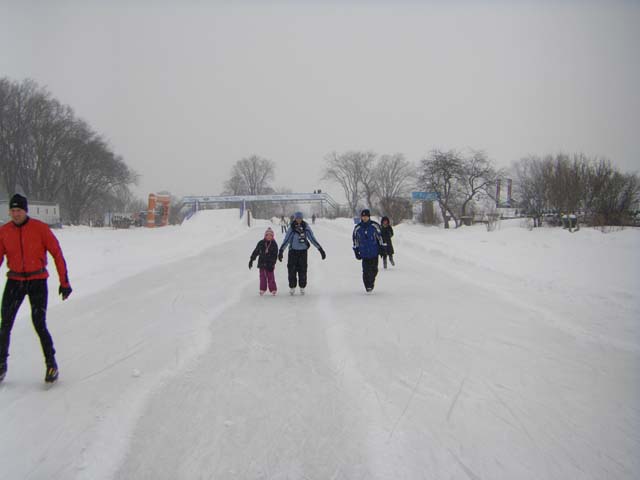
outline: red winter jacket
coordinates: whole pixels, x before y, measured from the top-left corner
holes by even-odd
[[[26,222],[19,226],[11,221],[0,227],[0,267],[6,254],[9,271],[7,275],[10,279],[23,281],[27,280],[46,279],[49,275],[46,269],[47,261],[47,251],[53,256],[60,281],[60,286],[69,287],[69,283],[66,264],[58,241],[48,225],[38,220],[27,218]]]

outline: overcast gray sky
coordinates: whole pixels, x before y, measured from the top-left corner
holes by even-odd
[[[34,79],[106,137],[115,151],[142,176],[138,194],[167,189],[177,195],[219,193],[234,161],[254,153],[277,162],[275,185],[306,192],[320,187],[341,197],[337,187],[319,183],[326,153],[368,148],[379,153],[401,152],[414,162],[433,148],[484,149],[501,166],[532,153],[581,152],[609,157],[624,171],[640,170],[640,2],[519,1],[461,2],[374,1],[230,2],[61,1],[45,2],[0,0],[0,75],[16,80]]]

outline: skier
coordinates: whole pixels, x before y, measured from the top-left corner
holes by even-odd
[[[289,225],[283,214],[280,220],[281,232],[282,234],[286,234],[287,230]]]
[[[370,212],[367,208],[361,211],[361,220],[354,228],[352,239],[353,241],[353,248],[356,259],[362,261],[363,281],[366,292],[369,293],[373,291],[378,270],[378,256],[383,254],[385,246],[380,231],[380,225],[376,222],[370,220]]]
[[[294,220],[290,226],[280,248],[278,256],[279,261],[282,261],[285,248],[289,247],[288,261],[287,263],[290,294],[294,296],[296,286],[299,285],[300,289],[300,294],[304,296],[307,283],[307,251],[311,243],[317,248],[323,260],[326,258],[326,254],[316,239],[311,229],[303,219],[303,214],[297,211],[294,215]]]
[[[391,240],[394,234],[394,232],[389,219],[386,215],[381,220],[381,227],[380,227],[382,239],[386,246],[381,253],[383,261],[383,265],[384,269],[387,269],[387,256],[389,257],[389,261],[393,267],[395,265],[393,257],[394,252],[394,248]]]
[[[16,194],[10,199],[9,210],[11,221],[0,227],[0,266],[6,254],[8,267],[7,280],[2,300],[0,334],[0,381],[5,377],[7,370],[7,358],[9,354],[10,335],[16,315],[25,297],[28,296],[31,305],[32,321],[40,340],[45,359],[46,369],[45,382],[52,383],[56,381],[59,373],[56,361],[53,341],[46,325],[46,313],[48,292],[47,285],[48,273],[46,267],[48,251],[54,259],[60,283],[58,291],[64,301],[73,292],[69,282],[65,259],[57,239],[46,223],[28,217],[28,203],[26,197]]]
[[[274,237],[274,231],[269,227],[265,232],[263,240],[259,241],[251,255],[248,267],[251,269],[256,258],[258,258],[258,265],[260,276],[260,296],[264,295],[268,289],[272,295],[277,295],[277,287],[275,279],[274,271],[278,255],[278,247]]]

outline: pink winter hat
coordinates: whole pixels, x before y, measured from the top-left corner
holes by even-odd
[[[265,232],[265,237],[270,234],[271,236],[275,237],[274,231],[270,228],[272,227],[268,227],[266,231]]]

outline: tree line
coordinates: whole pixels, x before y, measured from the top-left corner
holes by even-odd
[[[107,141],[84,121],[76,116],[71,108],[55,99],[47,90],[31,80],[16,82],[6,78],[0,78],[0,181],[7,194],[19,192],[34,200],[51,201],[60,204],[63,222],[77,224],[101,217],[105,211],[122,209],[132,198],[129,187],[137,181],[137,174],[125,164],[124,160],[113,152]]]
[[[594,225],[626,225],[632,223],[633,217],[637,213],[640,194],[640,183],[637,173],[622,173],[607,159],[577,154],[572,155],[558,154],[541,157],[530,156],[515,163],[513,168],[516,179],[515,188],[518,204],[527,213],[535,219],[538,227],[544,214],[576,213],[587,223]]]
[[[371,151],[333,152],[325,156],[325,166],[322,180],[333,182],[341,188],[347,203],[342,216],[357,215],[360,208],[370,208],[375,215],[387,215],[396,223],[412,217],[412,206],[409,196],[411,190],[434,192],[437,196],[436,206],[446,229],[451,221],[457,228],[464,221],[480,213],[496,213],[496,183],[508,178],[513,179],[512,205],[520,214],[530,216],[540,226],[543,214],[577,213],[585,222],[596,225],[628,225],[637,211],[640,198],[640,184],[637,174],[619,172],[608,159],[586,157],[582,154],[566,155],[529,156],[514,163],[510,169],[499,169],[484,151],[431,150],[416,164],[411,163],[400,153],[380,155]],[[233,166],[230,179],[225,183],[225,193],[234,195],[288,193],[288,189],[276,191],[271,184],[275,176],[275,162],[253,155],[239,161]],[[259,206],[268,214],[273,210],[266,205]]]
[[[459,226],[459,218],[473,211],[474,202],[486,196],[500,174],[484,152],[474,151],[466,156],[455,151],[442,152],[436,150],[422,160],[418,166],[412,164],[400,153],[380,155],[371,151],[350,151],[342,153],[333,152],[325,156],[325,167],[322,180],[334,182],[341,187],[347,202],[346,210],[339,213],[344,216],[358,215],[359,208],[369,208],[376,215],[386,215],[396,222],[412,217],[412,204],[409,198],[410,191],[417,188],[437,193],[441,213],[447,227],[450,218]],[[275,177],[275,162],[255,155],[236,161],[232,168],[230,177],[225,184],[225,195],[256,195],[289,192],[282,189],[278,191],[272,187],[271,183]],[[262,213],[271,211],[268,205],[254,205],[254,210]]]
[[[327,166],[324,175],[324,179],[333,181],[341,186],[347,200],[349,212],[356,215],[360,206],[365,206],[375,213],[388,216],[396,223],[412,216],[412,207],[409,197],[409,191],[416,190],[437,193],[437,203],[445,228],[449,228],[449,220],[453,221],[456,227],[460,225],[460,219],[472,214],[477,203],[489,197],[496,180],[504,174],[495,167],[493,161],[482,151],[471,151],[467,154],[452,150],[447,151],[433,150],[416,165],[411,163],[400,153],[379,155],[370,151],[352,151],[340,154],[332,153],[326,157]]]
[[[495,183],[507,176],[514,179],[513,196],[517,209],[538,220],[546,213],[574,212],[593,224],[627,224],[637,212],[640,190],[638,175],[619,171],[609,160],[581,154],[530,156],[515,162],[510,170],[499,169],[484,151],[433,150],[415,163],[409,162],[402,153],[380,154],[370,151],[331,152],[324,157],[325,165],[322,180],[333,182],[342,189],[347,203],[343,216],[357,215],[360,208],[369,208],[377,215],[387,215],[396,223],[412,216],[412,205],[408,195],[411,190],[435,192],[438,198],[436,204],[447,229],[451,220],[457,228],[464,219],[495,204]],[[8,195],[18,191],[33,200],[59,202],[65,223],[76,224],[102,218],[105,211],[124,211],[129,207],[143,209],[144,201],[134,199],[129,188],[137,182],[137,174],[113,151],[104,138],[74,114],[73,110],[52,97],[50,93],[32,80],[16,82],[0,77],[0,184]],[[290,193],[289,189],[273,187],[276,165],[272,160],[253,155],[235,162],[223,193],[232,195]],[[286,205],[254,205],[255,216],[270,216],[285,211]]]

